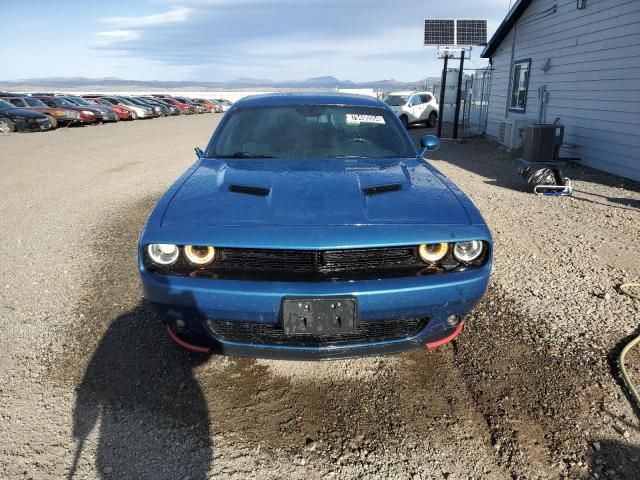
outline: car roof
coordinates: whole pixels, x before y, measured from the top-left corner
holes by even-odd
[[[433,93],[429,91],[424,91],[413,90],[409,91],[395,91],[390,93],[389,95],[397,95],[408,96],[414,94],[428,94],[433,95]]]
[[[271,106],[294,105],[342,105],[357,106],[380,107],[384,105],[376,98],[361,95],[337,93],[325,94],[310,93],[306,94],[302,93],[276,93],[272,94],[265,94],[250,96],[244,98],[236,102],[234,106],[241,106],[245,107],[252,106]]]

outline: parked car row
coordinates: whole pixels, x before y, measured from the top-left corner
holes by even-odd
[[[16,131],[44,131],[66,126],[92,124],[187,114],[222,113],[230,107],[231,103],[222,99],[215,100],[162,94],[152,95],[130,96],[95,94],[79,96],[70,94],[52,93],[37,93],[25,94],[0,92],[0,134]]]

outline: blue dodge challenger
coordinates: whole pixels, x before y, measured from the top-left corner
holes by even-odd
[[[148,219],[139,239],[138,265],[146,298],[167,322],[168,335],[182,346],[201,352],[292,359],[322,359],[397,352],[420,347],[434,348],[455,338],[463,328],[465,317],[486,291],[491,269],[492,241],[487,225],[468,197],[423,157],[440,145],[436,137],[424,136],[418,152],[397,116],[382,101],[360,96],[332,94],[322,95],[275,94],[249,97],[236,103],[225,115],[204,151],[197,149],[198,160],[165,192]]]

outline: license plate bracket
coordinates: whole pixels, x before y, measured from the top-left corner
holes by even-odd
[[[354,297],[337,297],[335,298],[294,298],[284,299],[282,305],[282,327],[286,335],[324,335],[353,332],[357,326],[357,305]]]

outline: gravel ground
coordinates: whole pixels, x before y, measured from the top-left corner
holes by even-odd
[[[394,356],[315,363],[196,356],[172,345],[142,297],[135,267],[135,243],[142,224],[159,195],[194,159],[193,146],[204,146],[218,120],[218,115],[200,115],[49,132],[0,136],[0,360],[0,478],[198,479],[203,478],[408,478],[413,479],[640,478],[640,433],[637,416],[618,378],[615,354],[640,325],[640,304],[618,293],[618,284],[640,279],[640,258],[634,249],[640,234],[640,187],[619,178],[580,168],[569,170],[576,192],[573,198],[540,198],[526,192],[513,156],[484,139],[445,143],[432,162],[473,198],[491,227],[496,242],[495,268],[489,293],[468,319],[468,327],[457,341],[433,352],[419,351]],[[634,351],[628,358],[634,378],[640,379],[640,355]],[[411,129],[416,139],[424,131]]]

